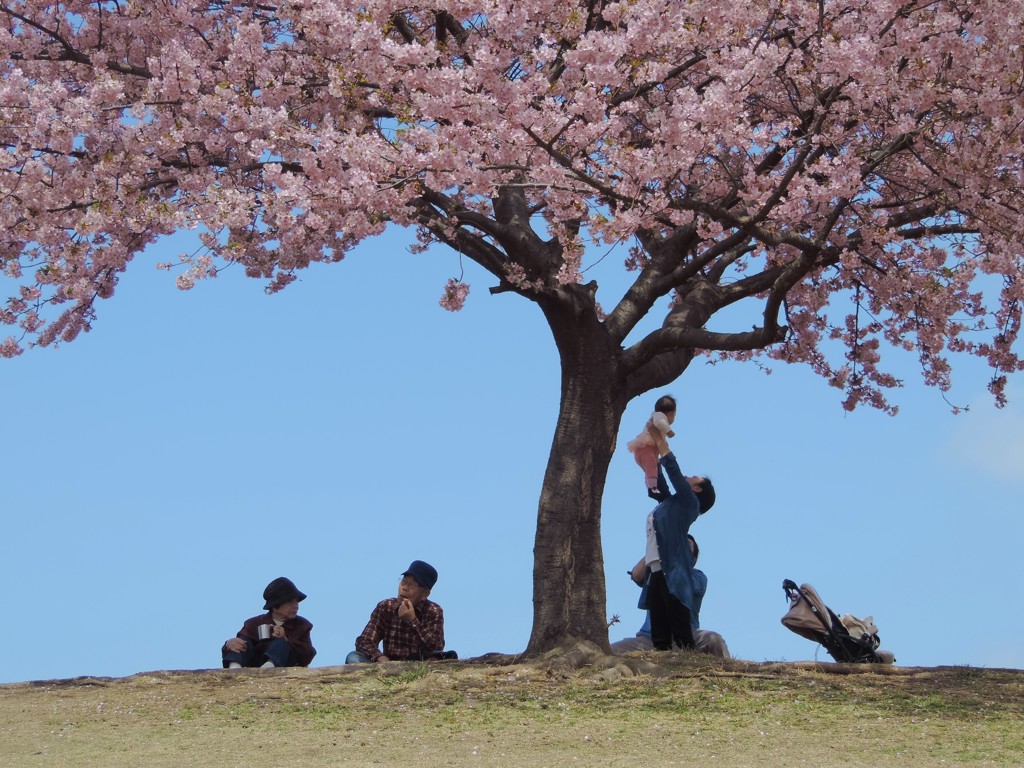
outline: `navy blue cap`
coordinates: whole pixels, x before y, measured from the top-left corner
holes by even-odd
[[[435,568],[426,562],[419,560],[414,560],[402,575],[411,575],[420,586],[426,589],[432,589],[438,579],[438,574]]]

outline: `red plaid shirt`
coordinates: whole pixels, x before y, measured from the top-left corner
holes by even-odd
[[[416,620],[407,623],[400,620],[398,613],[399,598],[387,598],[376,605],[364,630],[356,639],[355,648],[371,661],[376,661],[379,656],[384,655],[393,660],[421,659],[426,655],[444,650],[444,621],[442,608],[437,604],[425,599],[415,607]],[[383,654],[378,646],[383,641]]]

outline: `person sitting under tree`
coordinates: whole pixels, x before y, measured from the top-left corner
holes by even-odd
[[[312,623],[298,615],[299,604],[306,597],[289,578],[279,577],[269,583],[263,592],[267,613],[246,620],[236,636],[226,641],[222,648],[222,661],[225,668],[308,666],[317,653],[311,642]]]
[[[722,635],[716,632],[701,629],[699,616],[708,581],[704,572],[694,567],[691,578],[693,586],[693,605],[690,614],[690,620],[695,650],[724,658],[730,658],[728,647]],[[619,654],[635,651],[648,651],[654,649],[651,633],[650,615],[648,611],[644,623],[634,637],[623,639],[611,644],[612,654]],[[646,563],[646,557],[642,557],[629,573],[632,580],[642,588],[646,586],[648,573]],[[694,536],[687,534],[695,566],[699,556],[699,548]]]
[[[444,618],[441,606],[427,599],[438,578],[437,570],[424,561],[416,560],[403,572],[396,597],[381,600],[373,610],[366,626],[355,642],[355,650],[346,657],[346,664],[414,660],[457,659],[454,651],[444,652]]]

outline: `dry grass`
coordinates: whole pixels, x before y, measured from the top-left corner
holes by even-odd
[[[0,686],[0,765],[13,767],[236,766],[240,768],[338,766],[593,766],[857,766],[1024,765],[1024,671],[963,668],[911,669],[805,664],[749,664],[680,653],[627,659],[631,669],[619,661],[589,657],[587,667],[562,658],[540,664],[513,664],[509,657],[443,663],[297,669],[149,673],[121,679],[84,678]]]

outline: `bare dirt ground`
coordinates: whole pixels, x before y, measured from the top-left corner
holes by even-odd
[[[508,655],[433,664],[398,663],[308,669],[154,672],[123,678],[85,678],[0,685],[0,766],[15,768],[72,767],[79,768],[216,766],[246,768],[344,766],[471,766],[509,768],[574,765],[637,768],[641,766],[885,766],[1024,765],[1024,671],[950,667],[932,669],[800,663],[795,664],[724,661],[689,653],[633,655],[622,660],[582,652],[524,665]]]

